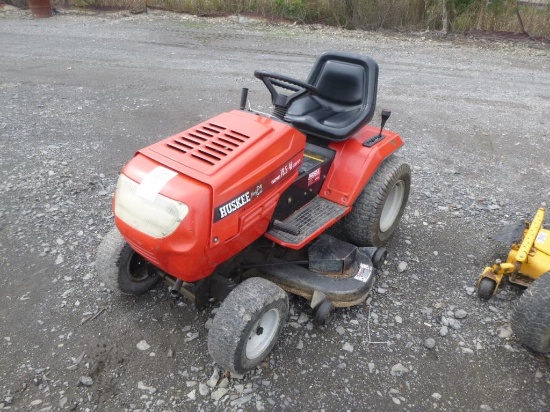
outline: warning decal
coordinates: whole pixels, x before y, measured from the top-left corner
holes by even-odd
[[[355,276],[354,278],[360,281],[365,283],[370,279],[372,271],[372,266],[363,264],[361,262],[358,272]]]

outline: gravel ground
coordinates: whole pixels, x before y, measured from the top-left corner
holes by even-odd
[[[205,19],[159,12],[144,15],[63,13],[50,19],[32,20],[28,12],[0,11],[0,410],[29,411],[178,411],[182,410],[305,411],[381,410],[388,411],[546,411],[550,409],[550,357],[526,350],[510,331],[509,320],[520,291],[508,286],[488,303],[478,301],[474,290],[488,236],[507,222],[531,217],[549,199],[550,81],[550,49],[536,43],[509,43],[462,39],[438,39],[432,36],[349,32],[315,26],[272,25],[248,19]],[[387,125],[402,135],[407,145],[399,152],[413,165],[413,190],[401,227],[388,247],[391,252],[368,305],[338,310],[335,320],[328,328],[313,328],[309,306],[300,298],[291,299],[291,316],[271,357],[242,379],[226,378],[206,353],[206,335],[215,308],[199,312],[186,300],[174,300],[162,285],[138,298],[117,298],[98,279],[94,269],[95,250],[113,223],[110,203],[118,171],[137,149],[238,105],[240,87],[250,87],[252,106],[267,111],[268,94],[252,74],[254,69],[265,69],[305,78],[317,54],[330,49],[369,53],[380,65],[378,110],[388,107],[393,113]]]

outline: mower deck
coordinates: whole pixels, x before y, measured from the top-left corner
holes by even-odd
[[[357,305],[366,300],[372,287],[375,277],[375,270],[371,265],[370,259],[364,254],[358,252],[358,261],[353,264],[347,275],[340,277],[333,277],[311,271],[301,266],[290,264],[283,264],[249,272],[247,276],[256,276],[265,278],[277,284],[286,291],[303,297],[312,302],[315,293],[320,293],[328,298],[335,307],[347,307]]]
[[[261,277],[271,281],[290,293],[304,297],[314,306],[316,301],[315,296],[326,298],[336,307],[348,307],[360,304],[369,296],[378,268],[384,261],[387,251],[383,248],[361,248],[327,235],[323,235],[308,248],[306,257],[303,250],[276,257],[271,253],[260,252],[261,245],[248,252],[248,258],[235,267],[241,268],[240,281],[254,277]],[[173,295],[179,293],[194,302],[200,310],[207,305],[204,293],[208,296],[217,296],[221,300],[227,296],[237,283],[215,272],[205,283],[191,284],[179,281],[171,276],[164,274],[165,281],[171,286]]]
[[[529,287],[531,283],[547,271],[550,266],[550,242],[545,241],[550,235],[550,231],[543,228],[545,210],[540,208],[531,222],[520,222],[514,223],[504,228],[492,238],[505,245],[512,245],[506,256],[501,257],[490,266],[485,267],[477,282],[478,294],[482,299],[490,299],[498,290],[505,276],[509,282],[524,287]]]

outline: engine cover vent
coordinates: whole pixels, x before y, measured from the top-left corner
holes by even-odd
[[[166,142],[167,146],[178,151],[189,155],[207,164],[214,165],[219,162],[225,157],[237,149],[251,137],[242,133],[228,129],[218,124],[213,123],[209,123],[186,131]]]

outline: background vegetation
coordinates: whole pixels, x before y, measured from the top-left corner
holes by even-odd
[[[426,30],[449,32],[466,32],[472,30],[482,30],[516,32],[525,32],[532,36],[550,37],[550,0],[527,0],[523,1],[509,0],[52,0],[53,3],[75,6],[89,6],[101,8],[128,7],[138,10],[146,6],[201,15],[232,14],[253,14],[274,19],[288,19],[302,23],[320,23],[350,29],[375,30],[379,29]]]

